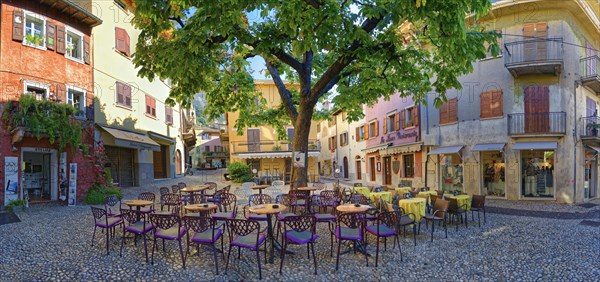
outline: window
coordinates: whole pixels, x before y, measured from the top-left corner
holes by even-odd
[[[500,29],[496,29],[495,32],[501,35],[497,38],[497,41],[499,49],[498,57],[502,56],[504,48],[502,44],[502,30]],[[492,55],[491,51],[489,49],[489,44],[486,42],[484,45],[486,52],[486,58],[494,58]]]
[[[123,106],[129,108],[133,107],[132,106],[132,101],[131,96],[132,90],[131,86],[127,85],[118,81],[116,83],[117,105]]]
[[[66,48],[65,57],[78,61],[83,62],[83,35],[80,33],[68,27],[66,29]]]
[[[75,109],[75,116],[80,117],[85,117],[85,90],[77,87],[72,86],[68,86],[67,89],[67,104],[72,105]]]
[[[341,134],[340,135],[340,146],[344,146],[348,145],[348,133],[346,132]]]
[[[167,124],[172,125],[173,123],[173,109],[169,106],[165,105],[165,120]]]
[[[378,125],[379,125],[377,120],[371,121],[368,125],[367,129],[365,130],[367,133],[369,139],[372,138],[378,137]]]
[[[414,155],[410,154],[411,155],[405,155],[404,154],[403,159],[404,177],[410,178],[414,177]]]
[[[207,133],[203,133],[201,137],[203,141],[204,140],[208,140],[210,139],[210,135]]]
[[[49,85],[40,83],[39,82],[25,81],[24,84],[24,93],[27,94],[34,95],[36,98],[36,100],[43,100],[48,99],[49,95]]]
[[[335,150],[335,149],[337,146],[336,141],[337,143],[336,136],[332,136],[334,137],[329,137],[328,141],[329,148],[331,151]]]
[[[24,21],[24,36],[23,43],[26,45],[38,48],[45,48],[45,39],[46,31],[45,33],[46,22],[45,18],[39,15],[29,12],[25,12]]]
[[[206,147],[205,145],[205,150],[203,151],[207,152],[210,152],[210,147],[208,144]]]
[[[115,49],[119,52],[128,57],[131,55],[130,40],[130,38],[126,30],[118,27],[115,27]]]
[[[503,99],[501,90],[495,90],[493,91],[482,92],[480,95],[480,118],[484,118],[501,117],[503,116]]]
[[[402,120],[402,128],[409,128],[414,127],[418,125],[418,109],[416,106],[412,106],[403,110],[401,114]]]
[[[363,124],[362,126],[356,127],[356,141],[360,141],[365,139],[365,127]]]
[[[445,124],[453,123],[458,121],[457,112],[458,103],[457,102],[457,98],[452,98],[454,99],[450,99],[445,103],[444,103],[440,109],[440,125]]]
[[[156,117],[156,99],[148,95],[146,95],[146,114],[152,117]]]
[[[400,115],[396,112],[392,113],[390,113],[386,118],[385,116],[384,125],[384,134],[386,133],[393,132],[399,130],[399,121]]]
[[[222,147],[218,145],[215,145],[214,147],[214,151],[217,152],[223,152]]]

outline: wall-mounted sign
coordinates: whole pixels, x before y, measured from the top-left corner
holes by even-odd
[[[67,205],[72,206],[76,205],[76,197],[77,177],[77,163],[70,163],[69,166],[69,188],[68,198],[69,200]]]
[[[294,167],[296,167],[300,168],[305,167],[305,153],[304,153],[300,151],[294,153]]]
[[[59,182],[59,198],[61,201],[65,201],[66,199],[68,185],[67,172],[67,165],[66,161],[67,157],[67,153],[66,152],[62,152],[60,156],[60,161]]]
[[[4,183],[5,198],[4,205],[6,205],[10,202],[18,199],[19,170],[19,163],[17,157],[10,157],[6,156],[5,159],[5,165],[4,170],[5,174]]]

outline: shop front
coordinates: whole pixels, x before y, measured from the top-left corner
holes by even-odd
[[[428,153],[428,157],[437,163],[439,179],[439,190],[446,192],[463,192],[464,188],[463,162],[461,151],[464,146],[462,144],[457,146],[451,146],[435,148]]]
[[[555,154],[557,147],[557,142],[517,142],[512,149],[520,151],[521,179],[521,197],[528,199],[555,199],[555,187],[554,168],[556,163]]]
[[[493,197],[506,198],[506,164],[504,151],[505,143],[493,143],[489,144],[476,144],[471,151],[475,154],[479,152],[479,159],[478,161],[479,165],[481,194]]]
[[[600,153],[600,147],[593,145],[586,145],[585,148],[585,159],[584,182],[584,199],[592,199],[597,197],[598,183],[599,173],[599,168],[598,157]]]
[[[310,182],[317,182],[320,180],[318,167],[316,158],[320,155],[318,151],[309,151],[307,155],[301,154],[305,157],[295,156],[293,158],[299,160],[292,162],[292,152],[286,151],[282,152],[256,152],[240,153],[236,155],[237,158],[245,161],[252,171],[255,182],[259,183],[270,184],[275,180],[282,180],[289,184],[291,178],[292,166],[301,164],[307,166],[308,180]],[[301,161],[302,158],[306,161]]]

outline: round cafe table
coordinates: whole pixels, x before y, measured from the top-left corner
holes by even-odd
[[[399,200],[399,206],[403,209],[405,213],[413,213],[415,216],[415,222],[420,222],[423,216],[425,216],[426,208],[426,199],[424,198],[411,198],[409,199],[405,199]]]
[[[359,205],[358,207],[353,204],[342,204],[344,205],[339,205],[335,208],[340,212],[345,213],[355,213],[364,212],[371,208],[371,206],[367,205]]]
[[[260,205],[249,207],[249,212],[257,214],[265,214],[267,217],[267,240],[270,240],[271,244],[270,253],[270,257],[269,261],[272,265],[274,261],[274,248],[276,247],[281,251],[281,247],[274,237],[273,227],[272,220],[272,215],[285,211],[288,208],[284,205],[280,204],[264,204]]]
[[[152,201],[142,200],[136,199],[138,200],[126,200],[122,203],[130,207],[131,210],[134,206],[136,208],[137,214],[137,218],[138,222],[140,220],[141,208],[147,206],[151,205],[154,203]]]
[[[466,211],[470,211],[471,201],[471,196],[467,195],[459,195],[455,196],[451,194],[444,194],[444,198],[453,198],[457,200],[457,203],[459,207],[463,206],[464,204],[466,207]]]
[[[208,204],[192,204],[186,205],[185,204],[184,209],[188,211],[197,212],[199,216],[203,215],[207,215],[210,211],[215,210],[219,207],[215,204],[211,203],[206,203]]]
[[[270,186],[268,185],[254,185],[256,186],[251,186],[251,189],[256,190],[260,191],[259,192],[259,194],[262,194],[262,190]]]
[[[200,185],[198,186],[193,186],[185,187],[179,190],[180,192],[184,193],[188,193],[189,195],[193,195],[198,192],[199,192],[204,195],[204,191],[210,187],[206,185]],[[190,204],[196,204],[194,203],[190,201]]]

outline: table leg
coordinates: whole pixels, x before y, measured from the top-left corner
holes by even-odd
[[[274,248],[276,240],[274,238],[272,226],[272,214],[267,214],[267,224],[268,232],[267,236],[270,238],[271,244],[270,253],[270,257],[269,261],[272,265],[274,262]]]

